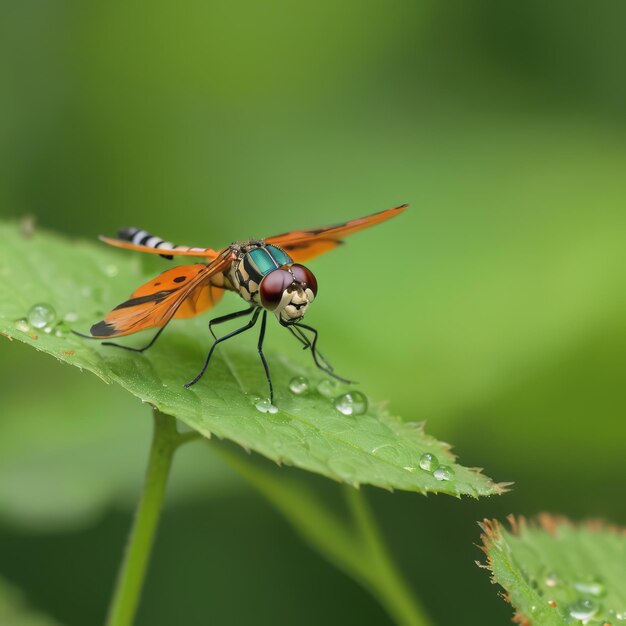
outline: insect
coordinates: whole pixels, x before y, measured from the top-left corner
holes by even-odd
[[[135,348],[107,341],[102,345],[110,345],[137,352],[143,352],[152,346],[172,319],[193,317],[214,307],[225,291],[234,291],[248,304],[245,309],[212,319],[208,325],[214,340],[199,373],[184,386],[190,387],[199,381],[206,371],[216,347],[221,343],[254,327],[260,317],[261,323],[257,347],[265,373],[272,403],[274,394],[268,365],[263,350],[268,311],[273,313],[280,324],[291,332],[304,348],[310,350],[316,366],[329,375],[345,382],[350,382],[337,375],[317,347],[318,331],[302,321],[318,290],[316,278],[302,263],[339,246],[345,236],[387,220],[404,211],[408,205],[403,205],[340,224],[313,229],[294,231],[263,239],[234,242],[221,250],[178,246],[137,228],[124,228],[119,231],[118,238],[99,237],[106,243],[117,247],[155,254],[171,260],[174,256],[203,258],[204,262],[177,266],[165,271],[133,292],[130,298],[117,306],[90,329],[92,339],[107,339],[121,337],[151,328],[159,328],[148,344],[141,348]],[[248,322],[230,333],[217,337],[212,327],[245,316],[251,317]]]

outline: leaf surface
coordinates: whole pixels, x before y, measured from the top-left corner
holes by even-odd
[[[99,379],[75,368],[61,367],[53,359],[39,358],[29,346],[15,341],[10,344],[0,337],[0,359],[2,408],[0,412],[0,521],[33,532],[75,528],[91,523],[111,504],[132,508],[142,483],[151,432],[150,407],[142,404],[120,387],[102,384]],[[232,491],[239,484],[217,456],[199,446],[187,446],[177,454],[176,465],[168,486],[168,501],[195,498],[199,493]]]
[[[525,625],[556,626],[579,624],[596,624],[617,626],[626,620],[626,532],[597,521],[576,525],[564,518],[557,518],[544,514],[531,522],[510,517],[511,530],[494,520],[486,520],[481,524],[483,548],[487,555],[487,567],[492,571],[492,581],[503,587],[510,602],[516,611],[515,622]]]
[[[279,409],[277,413],[262,413],[254,406],[257,399],[267,394],[265,378],[256,353],[256,339],[248,335],[220,347],[204,379],[189,390],[182,387],[201,367],[210,344],[205,318],[174,321],[155,345],[144,354],[131,353],[71,334],[70,329],[84,332],[144,281],[141,256],[120,252],[95,243],[75,242],[40,232],[27,239],[15,225],[0,225],[0,332],[9,338],[22,341],[67,363],[92,372],[106,382],[118,383],[142,400],[175,417],[202,434],[230,439],[275,461],[290,464],[349,484],[369,483],[383,488],[477,496],[501,493],[503,488],[475,470],[458,465],[446,444],[426,435],[420,423],[401,421],[380,404],[371,403],[365,416],[346,416],[335,409],[331,401],[314,390],[302,396],[294,396],[288,389],[290,379],[297,375],[308,376],[314,388],[322,379],[314,369],[297,365],[281,355],[268,354]],[[59,321],[49,332],[26,327],[20,321],[37,302],[53,306]],[[421,456],[428,452],[453,470],[450,480],[440,480],[419,466]],[[145,336],[125,341],[143,344],[150,339]],[[242,305],[230,299],[233,311]],[[163,270],[172,267],[164,261]]]

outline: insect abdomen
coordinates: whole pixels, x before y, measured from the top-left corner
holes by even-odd
[[[169,250],[173,249],[177,247],[174,243],[163,240],[159,237],[152,234],[144,230],[133,227],[128,227],[118,230],[118,237],[123,240],[128,241],[134,244],[158,249]],[[173,259],[173,255],[162,254],[161,257],[168,259]]]

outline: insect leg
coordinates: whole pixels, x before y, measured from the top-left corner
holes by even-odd
[[[129,351],[141,353],[145,351],[153,345],[165,328],[174,317],[175,313],[180,307],[184,300],[181,300],[170,312],[169,316],[153,337],[148,344],[141,348],[136,348],[119,344],[114,342],[104,341],[101,345],[116,347]],[[72,331],[73,333],[81,337],[89,339],[98,339],[100,338],[86,335],[73,330]]]
[[[302,330],[301,328],[294,324],[281,324],[285,326],[298,341],[303,344],[303,349],[312,349],[312,345],[308,338]],[[317,356],[323,364],[323,366],[316,362],[317,366],[324,371],[332,375],[334,369],[332,366],[316,347],[315,352]]]
[[[104,341],[100,344],[104,346],[108,346],[117,347],[126,350],[134,352],[142,353],[143,352],[152,346],[165,328],[167,323],[162,326],[149,342],[148,344],[141,348],[138,348],[127,346],[113,342]],[[72,333],[83,338],[95,340],[101,339],[99,337],[95,337],[83,334],[77,331],[71,330]]]
[[[153,345],[156,341],[162,332],[165,328],[167,324],[161,327],[147,345],[141,348],[137,348],[126,346],[112,342],[102,342],[101,346],[102,345],[117,347],[123,349],[130,351],[142,353]]]
[[[302,329],[310,330],[314,334],[313,340],[311,343],[311,352],[315,363],[317,367],[331,376],[345,383],[351,384],[355,382],[343,378],[336,374],[331,370],[327,368],[322,364],[318,358],[319,353],[316,348],[318,337],[318,331],[312,327],[300,323],[296,325]]]
[[[292,335],[301,343],[303,344],[303,348],[304,350],[310,348],[310,343],[306,337],[303,338],[302,333],[298,333],[293,329],[293,325],[286,325],[285,327],[289,330]]]
[[[250,307],[250,308],[240,311],[232,313],[210,320],[209,325],[209,329],[215,340],[217,337],[212,329],[213,325],[217,325],[248,314],[252,313],[256,307]]]
[[[296,325],[287,325],[288,328],[296,338],[304,344],[304,349],[311,348],[312,345],[308,338],[302,330]],[[316,353],[325,366],[325,368],[331,372],[335,371],[332,366],[317,348],[315,348]]]
[[[204,374],[208,366],[213,353],[218,344],[243,332],[253,327],[256,323],[261,310],[261,309],[257,307],[253,314],[252,319],[245,325],[226,335],[215,340],[212,345],[201,370],[193,380],[183,385],[188,388],[197,383]]]
[[[273,387],[269,370],[267,362],[263,352],[263,343],[265,335],[267,312],[268,311],[264,310],[261,322],[261,326],[257,348],[260,357],[265,371],[267,381],[269,386],[270,396],[270,401],[273,405]]]

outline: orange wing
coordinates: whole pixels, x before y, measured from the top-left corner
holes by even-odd
[[[122,303],[106,315],[104,319],[91,327],[91,336],[98,338],[112,338],[131,334],[145,329],[164,326],[173,318],[185,318],[194,316],[209,309],[217,303],[223,294],[223,290],[211,284],[210,280],[212,276],[227,269],[231,261],[229,255],[225,255],[208,266],[202,263],[171,268],[137,289],[128,300]]]
[[[295,231],[271,237],[265,239],[266,242],[277,246],[283,249],[297,262],[303,262],[308,260],[335,248],[341,244],[344,237],[358,231],[382,222],[394,217],[404,211],[409,206],[406,204],[379,212],[369,216],[330,226],[313,229]]]
[[[178,246],[138,228],[131,227],[119,229],[119,238],[113,238],[100,236],[101,240],[110,245],[122,248],[139,251],[151,254],[158,254],[163,257],[170,259],[174,256],[185,256],[204,257],[213,260],[218,257],[219,252],[209,248],[200,248],[184,246]]]

